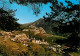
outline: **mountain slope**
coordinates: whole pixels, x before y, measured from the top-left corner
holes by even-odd
[[[49,22],[45,22],[45,20],[41,18],[41,19],[38,20],[32,23],[26,24],[24,24],[24,26],[29,27],[31,25],[38,27],[42,27],[47,33],[53,34],[52,29],[53,23]]]

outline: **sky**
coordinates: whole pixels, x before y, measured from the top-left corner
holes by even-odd
[[[44,14],[46,16],[45,12],[46,14],[46,12],[49,13],[51,12],[50,6],[52,5],[49,3],[45,5],[44,3],[42,7],[41,6],[41,11],[39,15],[37,16],[33,14],[33,11],[31,6],[27,6],[19,5],[15,3],[10,4],[8,0],[0,0],[0,7],[2,7],[3,6],[2,1],[5,1],[7,3],[5,4],[4,5],[5,9],[9,8],[10,9],[16,10],[17,9],[16,13],[15,11],[15,16],[14,17],[19,19],[18,22],[18,23],[23,24],[33,22],[41,18],[43,18]],[[79,0],[75,1],[77,0],[70,0],[71,2],[75,4],[79,4]],[[65,0],[59,0],[57,1],[62,2],[66,7],[67,3],[65,3]]]
[[[18,5],[15,3],[13,3],[10,8],[15,10],[16,8],[17,10],[15,14],[16,16],[14,17],[19,18],[19,21],[18,22],[22,24],[27,23],[33,22],[41,18],[43,18],[43,17],[47,11],[48,13],[52,10],[49,8],[50,4],[50,3],[46,5],[43,5],[43,9],[42,7],[40,14],[37,16],[33,14],[33,11],[31,7],[32,6],[28,6]]]

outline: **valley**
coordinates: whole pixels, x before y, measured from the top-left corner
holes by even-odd
[[[53,35],[46,33],[46,32],[42,27],[38,27],[31,25],[30,24],[29,28],[24,29],[21,31],[14,31],[10,32],[2,31],[1,29],[0,34],[0,49],[1,49],[3,50],[0,50],[1,52],[1,54],[10,56],[13,55],[21,55],[25,56],[25,54],[29,54],[26,56],[30,55],[34,55],[32,54],[36,55],[36,54],[40,56],[41,55],[45,55],[43,56],[48,55],[46,56],[50,55],[48,54],[53,55],[53,53],[56,53],[54,55],[61,55],[65,52],[61,50],[66,49],[70,48],[70,47],[63,45],[57,44],[55,41],[58,39],[65,39],[65,37]],[[4,51],[5,50],[13,50],[9,52]],[[45,53],[47,52],[49,51],[51,52],[46,54]],[[53,52],[52,54],[49,53]],[[40,52],[41,50],[41,54]],[[49,50],[46,50],[47,49]],[[30,52],[32,53],[29,53]],[[36,52],[38,53],[35,53]]]

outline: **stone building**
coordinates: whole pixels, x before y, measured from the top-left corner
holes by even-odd
[[[22,31],[29,31],[29,29],[25,29]]]
[[[48,44],[48,43],[40,40],[36,40],[35,37],[32,41],[32,43],[41,44],[49,45]]]
[[[16,37],[11,39],[13,41],[18,41],[22,43],[30,42],[28,41],[30,40],[28,35],[27,37],[26,34],[22,33],[24,34],[19,34],[14,36]]]
[[[4,38],[5,36],[5,40],[6,39],[10,38],[13,34],[10,32],[1,31],[0,33],[1,33]]]
[[[38,28],[32,25],[28,26],[33,29],[34,29]]]

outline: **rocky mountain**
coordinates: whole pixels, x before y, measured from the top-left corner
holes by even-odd
[[[37,34],[45,34],[46,32],[42,27],[38,27],[31,25],[28,27],[31,29],[25,29],[22,31],[29,31],[34,32],[35,36]]]
[[[61,13],[59,13],[59,15],[51,19],[51,18],[45,18],[45,19],[40,18],[40,19],[32,23],[29,23],[29,24],[24,24],[26,27],[29,27],[30,25],[36,26],[36,27],[42,27],[48,34],[64,35],[62,34],[62,30],[61,30],[63,28],[59,29],[60,27],[59,26],[61,26],[61,27],[65,25],[69,26],[71,22],[71,24],[74,24],[72,22],[80,20],[79,17],[77,17],[78,12],[77,11],[73,11],[73,13],[71,14],[67,12],[62,11]],[[63,27],[64,28],[64,31],[69,28],[66,27],[66,29]],[[76,20],[74,18],[76,18]],[[73,29],[71,29],[69,31]],[[46,22],[46,21],[48,21]],[[74,13],[74,14],[73,14]],[[60,31],[59,31],[60,30]],[[61,31],[61,32],[60,32]]]
[[[24,24],[24,26],[28,27],[32,25],[37,27],[41,27],[48,33],[53,34],[52,29],[53,23],[51,22],[45,22],[45,20],[41,18],[40,19],[32,23]]]

